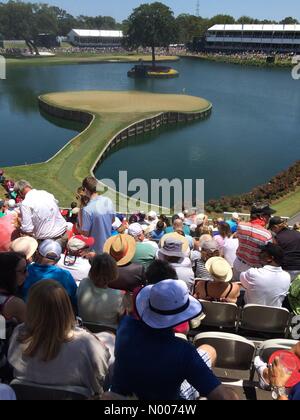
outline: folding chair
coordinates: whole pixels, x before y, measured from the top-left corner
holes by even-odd
[[[268,338],[274,338],[274,336],[287,337],[289,333],[289,328],[291,317],[291,315],[287,309],[260,305],[247,304],[242,310],[239,322],[238,329],[238,334],[246,334],[255,332],[255,337],[263,335]]]
[[[205,316],[205,317],[201,322],[201,327],[208,327],[220,329],[229,329],[235,331],[238,319],[239,309],[236,304],[230,303],[214,302],[210,302],[202,300],[199,302],[201,302]]]

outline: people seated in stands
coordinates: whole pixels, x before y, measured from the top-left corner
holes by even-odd
[[[197,279],[214,281],[211,275],[206,268],[205,264],[210,258],[220,256],[220,253],[219,248],[217,242],[213,239],[209,239],[211,240],[200,241],[201,251],[201,258],[195,261],[195,276]]]
[[[190,235],[190,228],[188,225],[184,225],[182,220],[178,215],[174,215],[172,218],[172,226],[166,228],[165,231],[166,234],[179,231],[183,231],[184,235]]]
[[[62,216],[59,209],[57,200],[55,199],[53,195],[45,191],[40,191],[33,189],[29,182],[21,180],[14,185],[15,192],[23,199],[20,209],[21,215],[21,230],[25,235],[32,236],[36,239],[41,241],[47,239],[51,239],[57,241],[64,248],[68,239],[66,233],[67,227],[65,219]]]
[[[245,271],[246,271],[252,267],[257,268],[261,267],[260,252],[261,254],[260,246],[267,244],[269,242],[273,242],[273,238],[271,233],[266,228],[271,217],[276,211],[270,208],[268,204],[264,203],[254,203],[251,209],[250,221],[249,223],[243,222],[239,223],[237,231],[237,237],[239,241],[239,246],[237,252],[237,257],[234,263],[233,272],[234,270],[234,280],[239,282],[240,274]]]
[[[126,233],[109,238],[104,245],[104,252],[110,255],[116,261],[118,274],[117,278],[109,280],[109,288],[116,289],[132,292],[137,287],[143,286],[145,283],[145,267],[141,264],[133,263],[132,260],[136,251],[136,243],[134,238]]]
[[[32,263],[36,252],[38,248],[38,242],[33,238],[28,236],[24,236],[14,240],[10,245],[10,250],[13,252],[19,253],[25,255],[26,259],[28,265]]]
[[[300,401],[300,342],[299,342],[289,350],[277,350],[271,355],[267,365],[258,355],[254,360],[254,365],[259,378],[259,387],[265,390],[272,390],[273,399],[280,400],[296,400]]]
[[[270,243],[262,247],[260,257],[262,268],[252,268],[240,274],[240,281],[242,285],[246,290],[244,300],[246,304],[254,304],[277,307],[282,307],[282,304],[286,297],[290,288],[291,278],[289,274],[281,268],[284,256],[283,250],[277,245]]]
[[[78,299],[78,312],[83,321],[103,325],[115,329],[117,328],[121,318],[125,314],[124,293],[120,290],[114,290],[109,287],[109,283],[117,280],[118,274],[117,266],[115,260],[109,255],[104,253],[95,257],[92,261],[89,277],[82,280],[79,286],[77,297]]]
[[[175,336],[172,328],[177,325],[201,315],[202,307],[199,301],[190,296],[186,284],[179,280],[165,280],[142,289],[137,296],[136,306],[140,321],[129,316],[123,319],[118,330],[116,342],[115,355],[116,357],[111,391],[126,396],[136,395],[140,400],[177,400],[181,398],[181,386],[185,379],[204,397],[211,399],[236,399],[236,395],[232,391],[225,388],[207,366],[193,345]]]
[[[154,241],[159,242],[164,235],[165,234],[165,230],[166,226],[164,222],[160,220],[159,222],[158,220],[156,227],[150,234],[150,238]]]
[[[13,252],[4,252],[0,254],[0,312],[0,314],[8,321],[13,320],[19,323],[24,322],[26,314],[26,304],[17,296],[18,290],[24,283],[27,272],[27,263],[24,255]]]
[[[93,177],[88,177],[83,180],[82,185],[85,194],[89,200],[88,204],[82,208],[81,218],[82,216],[81,234],[87,237],[93,237],[95,240],[94,248],[97,253],[102,253],[105,241],[111,236],[112,225],[115,219],[115,212],[112,201],[107,197],[98,195],[97,190],[98,180]]]
[[[282,265],[282,268],[290,273],[292,282],[296,276],[300,275],[300,233],[295,230],[288,228],[286,221],[285,221],[279,217],[272,217],[269,223],[269,228],[275,235],[275,240],[278,245],[283,249],[284,253],[284,257]]]
[[[136,263],[141,264],[146,268],[149,266],[154,259],[157,251],[158,250],[158,246],[155,242],[146,240],[143,230],[140,224],[136,223],[132,223],[134,224],[129,225],[128,234],[134,238],[136,242],[136,251],[134,256],[132,262]]]
[[[55,281],[42,281],[33,286],[29,294],[28,309],[25,323],[15,329],[10,345],[8,355],[9,363],[14,367],[14,378],[36,384],[52,386],[72,386],[83,387],[89,390],[91,395],[102,394],[104,381],[108,371],[109,353],[105,346],[93,335],[85,330],[77,328],[75,319],[68,295],[63,287]]]
[[[119,235],[117,234],[122,234],[124,233],[126,229],[124,225],[122,224],[121,220],[117,217],[115,217],[115,220],[113,224],[112,225],[112,231],[111,235],[114,236]]]
[[[160,259],[167,261],[175,270],[177,274],[178,279],[183,280],[186,284],[188,288],[190,293],[192,294],[194,289],[194,273],[192,269],[191,260],[184,255],[183,249],[184,243],[180,240],[174,239],[171,235],[164,240],[163,247],[159,249],[157,256]]]
[[[59,262],[57,263],[57,267],[66,270],[70,273],[78,285],[81,280],[87,277],[89,273],[91,266],[89,260],[90,251],[93,247],[95,240],[91,237],[89,238],[82,235],[76,235],[68,241],[65,253],[61,255]]]
[[[23,298],[27,301],[29,290],[36,283],[42,281],[49,280],[49,279],[58,281],[65,289],[71,300],[74,310],[76,310],[77,304],[76,296],[77,286],[75,281],[69,272],[57,266],[57,264],[61,257],[62,249],[58,242],[51,240],[44,240],[39,246],[35,256],[34,263],[28,266],[28,271],[26,279],[22,289]]]
[[[238,284],[231,282],[233,274],[230,264],[222,257],[213,257],[208,259],[205,266],[207,271],[209,272],[213,280],[213,281],[207,280],[209,281],[201,280],[196,282],[194,296],[199,299],[215,302],[219,302],[236,303],[240,294],[240,288]]]

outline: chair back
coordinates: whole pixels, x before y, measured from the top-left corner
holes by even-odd
[[[283,338],[287,334],[288,328],[290,323],[291,315],[287,309],[283,308],[272,307],[260,305],[249,304],[244,307],[242,311],[239,324],[238,331],[240,334],[240,330],[253,331],[260,333],[280,334]]]
[[[112,327],[106,326],[102,324],[93,323],[87,322],[83,322],[83,327],[94,334],[100,333],[103,332],[110,332],[114,334],[116,334],[116,329]]]
[[[92,396],[89,390],[85,388],[77,386],[55,386],[41,385],[19,380],[15,379],[10,384],[16,394],[17,400],[26,401],[35,401],[33,400],[39,401],[43,400],[46,401],[69,400],[86,400]]]
[[[201,345],[206,344],[214,347],[217,353],[217,357],[216,368],[239,370],[250,370],[255,350],[255,346],[253,342],[243,337],[233,334],[218,332],[213,333],[202,333],[197,335],[194,340],[195,347],[199,347]]]
[[[239,310],[236,304],[230,303],[214,302],[210,302],[202,300],[201,301],[205,318],[201,321],[201,325],[204,326],[222,328],[226,328],[235,329],[237,321]]]
[[[281,339],[273,339],[271,340],[267,340],[262,343],[258,350],[258,354],[263,361],[267,363],[268,363],[270,356],[275,352],[279,350],[289,350],[299,342],[295,340]]]

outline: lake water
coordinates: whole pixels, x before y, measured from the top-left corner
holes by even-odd
[[[119,170],[127,170],[129,179],[142,178],[149,182],[153,178],[205,179],[206,200],[226,195],[246,192],[256,185],[264,182],[293,163],[300,155],[300,81],[293,81],[289,69],[265,69],[206,62],[190,59],[183,59],[173,65],[180,73],[179,79],[163,80],[133,80],[126,76],[131,64],[99,64],[44,66],[27,66],[8,67],[7,80],[0,80],[0,136],[1,140],[0,167],[47,160],[61,147],[74,136],[80,127],[42,116],[38,110],[37,96],[44,93],[75,90],[138,90],[163,93],[184,93],[206,98],[212,102],[214,107],[212,115],[207,121],[160,130],[131,140],[118,150],[113,151],[97,170],[97,178],[110,178],[118,182]]]

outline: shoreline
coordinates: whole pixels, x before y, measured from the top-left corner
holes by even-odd
[[[184,55],[179,55],[180,58],[185,58],[203,60],[213,62],[229,64],[233,64],[243,66],[257,67],[272,68],[292,68],[295,64],[292,63],[292,56],[288,59],[284,60],[278,60],[274,63],[267,63],[265,58],[243,57],[238,57],[231,55],[224,55],[204,54],[200,54],[202,53],[196,54],[191,53]]]
[[[6,57],[6,62],[7,66],[32,65],[40,66],[45,65],[60,65],[93,64],[116,64],[120,63],[124,64],[139,63],[140,59],[146,62],[152,62],[152,57],[149,55],[121,55],[105,54],[101,55],[97,54],[67,54],[61,55],[59,54],[52,57],[14,58]],[[156,61],[159,62],[175,62],[181,59],[177,56],[157,56]]]
[[[184,123],[208,117],[213,105],[208,101],[195,97],[182,95],[153,94],[141,92],[123,92],[85,91],[83,92],[66,92],[55,94],[43,95],[39,99],[43,111],[60,118],[78,121],[82,121],[87,125],[84,130],[72,139],[52,157],[45,162],[31,165],[15,166],[4,168],[5,174],[11,179],[27,179],[37,188],[49,190],[54,194],[63,206],[69,206],[82,179],[91,174],[97,165],[105,158],[105,154],[115,145],[131,136],[137,136],[145,132],[156,129],[163,125],[178,123]],[[109,194],[113,194],[114,198],[123,206],[128,206],[128,198],[109,188]],[[141,203],[144,209],[159,209],[159,206],[146,203]],[[86,105],[82,110],[81,101],[85,94],[85,104],[90,97],[90,105]],[[114,108],[114,103],[121,106]]]

